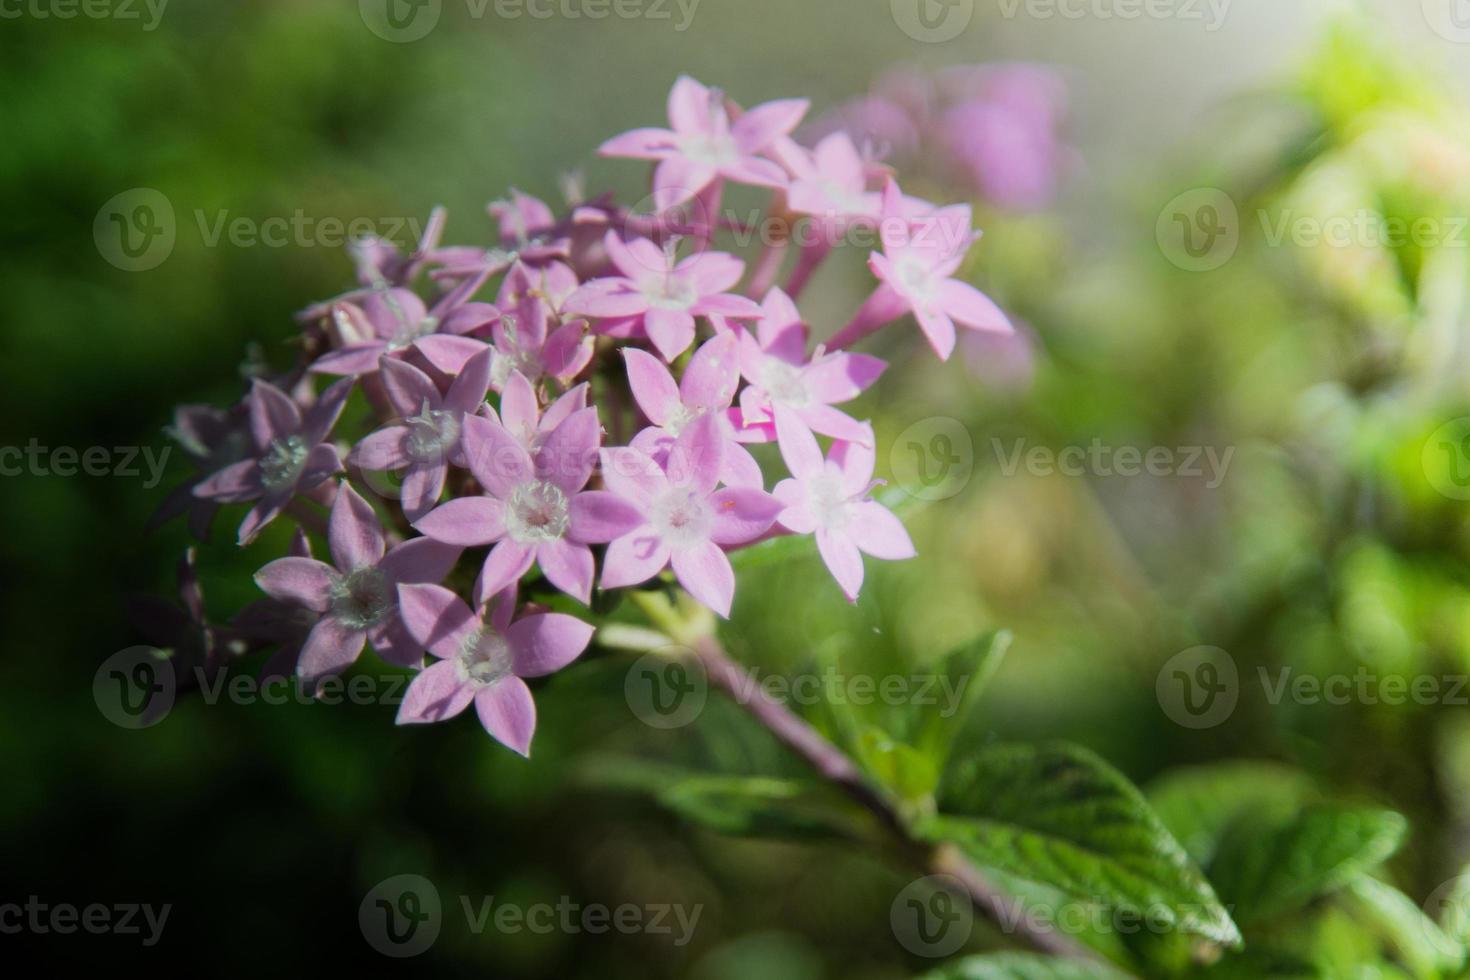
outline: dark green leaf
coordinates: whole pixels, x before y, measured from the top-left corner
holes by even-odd
[[[712,776],[683,780],[659,793],[659,801],[684,818],[711,829],[735,836],[789,838],[867,838],[875,822],[869,813],[841,793],[824,786],[799,781],[760,777]]]
[[[922,980],[1122,980],[1124,975],[1106,966],[1031,954],[988,954],[963,958],[922,976]]]
[[[1246,761],[1187,768],[1168,773],[1150,786],[1147,796],[1151,805],[1165,825],[1199,865],[1208,867],[1221,838],[1231,823],[1244,814],[1258,814],[1264,812],[1293,813],[1314,794],[1311,782],[1305,775],[1286,767],[1270,763]]]
[[[1123,910],[1224,945],[1239,945],[1240,933],[1205,878],[1147,804],[1140,792],[1122,775],[1088,751],[1071,745],[999,747],[984,750],[953,771],[941,790],[938,816],[922,821],[917,831],[932,842],[953,841],[977,864],[1052,885],[1077,900]]]

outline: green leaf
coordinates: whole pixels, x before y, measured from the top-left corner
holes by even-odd
[[[1396,952],[1396,958],[1405,965],[1416,978],[1430,980],[1453,975],[1463,966],[1466,951],[1457,940],[1449,936],[1410,899],[1400,891],[1374,878],[1364,875],[1347,887],[1347,909],[1365,925],[1383,937]]]
[[[916,726],[915,745],[929,755],[942,761],[947,759],[976,702],[1003,661],[1013,637],[1007,630],[983,635],[947,653],[935,666],[935,675],[943,681],[943,690],[960,692],[957,704],[941,707],[934,705],[921,706],[922,713]]]
[[[870,814],[838,791],[825,786],[795,780],[736,776],[710,776],[683,780],[658,794],[660,802],[687,820],[725,834],[745,837],[870,839],[875,822]]]
[[[1078,901],[1123,910],[1223,945],[1239,945],[1241,938],[1237,927],[1203,875],[1128,780],[1089,751],[1070,745],[992,747],[967,760],[942,786],[937,816],[922,821],[915,830],[929,842],[953,841],[975,863],[1051,885]]]
[[[960,959],[924,975],[920,980],[1121,980],[1125,975],[1103,965],[1030,954],[1006,954],[977,955]]]
[[[1233,762],[1175,770],[1155,781],[1147,791],[1149,802],[1164,824],[1200,866],[1207,868],[1227,828],[1243,814],[1258,814],[1266,811],[1290,814],[1299,809],[1314,793],[1311,781],[1298,771],[1270,762]]]
[[[1406,836],[1406,820],[1392,811],[1336,805],[1315,805],[1284,821],[1276,817],[1238,820],[1226,834],[1211,865],[1212,878],[1220,895],[1234,909],[1241,923],[1259,921],[1296,911],[1318,897],[1345,886],[1395,853]]]
[[[918,803],[932,810],[929,802],[938,786],[940,778],[940,768],[934,759],[911,746],[894,738],[881,728],[870,726],[859,733],[853,748],[859,763],[872,777],[907,803]]]

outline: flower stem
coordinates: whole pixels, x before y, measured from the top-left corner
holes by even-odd
[[[692,646],[711,683],[731,697],[775,737],[809,764],[822,778],[835,785],[875,815],[903,854],[928,873],[948,875],[958,881],[975,910],[990,919],[1006,934],[1013,933],[1036,950],[1052,955],[1095,962],[1100,959],[1094,952],[1062,934],[1015,913],[1014,900],[997,887],[952,844],[934,846],[915,838],[895,805],[868,781],[852,759],[783,704],[769,697],[759,685],[748,685],[741,667],[730,658],[713,634],[694,639]]]

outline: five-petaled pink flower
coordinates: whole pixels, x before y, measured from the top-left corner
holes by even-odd
[[[602,477],[612,491],[637,506],[643,518],[640,526],[613,541],[608,547],[602,578],[603,588],[630,586],[644,582],[671,564],[677,580],[691,595],[721,615],[728,618],[735,588],[734,571],[722,547],[749,543],[768,531],[783,506],[778,499],[758,488],[738,486],[717,490],[727,440],[715,416],[703,415],[687,425],[678,436],[664,467],[636,448],[622,447],[602,451]]]
[[[825,461],[814,436],[800,425],[791,425],[778,415],[777,424],[781,453],[793,477],[777,484],[773,494],[785,505],[777,520],[786,529],[799,534],[815,534],[818,551],[849,601],[855,601],[864,578],[863,553],[883,560],[900,560],[916,556],[911,540],[899,519],[869,496],[876,457],[870,444],[836,441]]]
[[[388,471],[406,468],[402,481],[401,504],[410,522],[424,515],[436,504],[444,488],[450,463],[464,465],[459,443],[465,415],[477,414],[486,403],[493,352],[487,349],[470,359],[443,395],[430,377],[406,362],[384,356],[381,361],[382,382],[389,399],[401,421],[373,433],[358,444],[349,455],[348,462],[364,469]]]
[[[635,129],[605,142],[598,150],[601,156],[658,160],[653,182],[655,207],[662,211],[688,201],[718,179],[759,186],[784,187],[787,177],[782,168],[759,155],[776,140],[789,134],[800,122],[810,104],[805,98],[770,101],[739,114],[732,122],[722,93],[682,75],[669,94],[667,111],[671,129],[655,128]]]
[[[413,524],[420,532],[437,540],[464,547],[493,544],[474,589],[477,603],[515,584],[535,562],[552,585],[588,604],[594,577],[594,560],[589,544],[608,542],[640,523],[636,509],[608,491],[583,491],[596,463],[601,430],[594,407],[573,413],[545,438],[535,457],[500,421],[468,416],[464,421],[463,448],[470,470],[485,491],[483,495],[453,498]]]
[[[304,415],[293,400],[276,386],[256,379],[248,396],[250,428],[258,456],[231,464],[199,482],[193,490],[195,496],[223,503],[258,501],[247,514],[238,531],[239,544],[247,544],[280,513],[298,492],[312,491],[343,468],[336,448],[326,441],[355,383],[352,378],[344,378],[326,388]]]
[[[439,585],[400,585],[400,602],[409,632],[439,660],[422,670],[411,683],[396,718],[398,724],[438,722],[457,716],[473,701],[482,725],[492,737],[521,755],[527,757],[537,721],[534,700],[523,678],[544,676],[565,667],[583,652],[593,635],[593,627],[567,614],[533,613],[512,621],[516,591],[503,592],[488,612],[477,615],[454,593]]]
[[[749,384],[741,391],[740,438],[745,441],[768,441],[776,436],[775,417],[784,413],[814,432],[851,442],[864,442],[873,438],[870,425],[857,421],[832,406],[853,399],[877,380],[886,368],[884,360],[865,354],[820,352],[809,361],[806,353],[807,329],[794,302],[780,288],[773,288],[762,303],[763,315],[752,334],[745,330],[739,337],[739,369]]]
[[[663,466],[678,436],[691,421],[707,414],[719,419],[726,439],[720,480],[728,485],[764,487],[760,466],[744,447],[735,442],[729,411],[739,380],[735,333],[724,332],[708,340],[693,353],[677,385],[665,364],[643,351],[630,347],[623,350],[633,396],[652,426],[640,431],[630,444]]]
[[[460,335],[481,328],[499,317],[499,310],[487,303],[468,301],[487,278],[482,274],[459,284],[438,300],[430,310],[413,291],[402,288],[374,290],[359,303],[343,302],[331,307],[331,323],[338,347],[318,358],[311,367],[312,372],[324,374],[355,376],[376,372],[383,355],[402,357],[419,339],[439,334]]]
[[[954,277],[976,237],[972,230],[971,209],[967,204],[941,208],[927,216],[913,219],[896,182],[890,180],[885,187],[883,215],[879,228],[885,251],[871,254],[868,265],[881,282],[854,320],[830,342],[835,347],[845,347],[905,313],[912,313],[935,352],[946,361],[956,344],[955,322],[972,329],[1010,333],[1014,327],[997,305],[972,285]]]
[[[726,292],[738,283],[744,272],[744,262],[726,253],[702,252],[679,261],[672,247],[662,249],[646,238],[624,242],[615,232],[608,232],[605,242],[608,255],[621,276],[591,280],[565,300],[564,311],[608,320],[598,326],[598,332],[616,337],[647,335],[664,359],[671,362],[692,344],[695,337],[695,316],[706,315],[754,319],[762,314],[753,300]]]
[[[256,573],[256,582],[271,598],[299,604],[323,615],[307,637],[296,668],[305,684],[313,687],[323,678],[341,671],[355,661],[367,641],[389,662],[409,667],[421,661],[424,646],[406,630],[400,613],[396,586],[401,583],[435,583],[444,578],[458,559],[461,549],[426,538],[415,538],[388,549],[377,515],[360,495],[344,483],[339,489],[331,511],[328,536],[332,565],[307,557],[285,557],[267,564]]]

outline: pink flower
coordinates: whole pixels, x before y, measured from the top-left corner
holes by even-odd
[[[867,190],[869,167],[846,132],[836,132],[825,137],[809,152],[792,143],[794,150],[783,155],[794,176],[786,192],[791,211],[823,218],[839,227],[854,219],[875,223],[881,214],[882,195]]]
[[[431,258],[442,266],[432,274],[437,278],[455,278],[478,275],[493,276],[515,263],[544,264],[568,257],[571,240],[562,230],[551,208],[539,199],[511,189],[509,200],[492,201],[486,209],[498,224],[499,246],[488,249],[460,246],[438,249]]]
[[[251,436],[258,456],[229,465],[195,485],[194,496],[223,503],[258,501],[239,526],[238,539],[241,546],[248,543],[279,514],[297,493],[313,490],[343,468],[337,450],[325,440],[335,424],[355,383],[350,377],[328,386],[304,416],[294,401],[282,391],[267,382],[256,380],[248,397]]]
[[[781,453],[794,478],[781,481],[773,491],[784,507],[776,520],[785,528],[797,534],[814,533],[820,555],[848,599],[855,602],[864,577],[862,553],[884,560],[900,560],[916,556],[908,531],[894,515],[869,497],[875,460],[874,449],[857,443],[836,441],[825,461],[815,438],[803,427],[789,425],[778,415],[777,423]]]
[[[420,298],[409,289],[395,288],[374,291],[359,303],[339,303],[332,307],[332,322],[339,348],[320,356],[310,369],[315,373],[354,376],[375,372],[383,355],[401,356],[421,338],[442,333],[451,335],[467,333],[490,323],[499,316],[499,311],[488,303],[467,302],[486,278],[482,275],[461,283],[428,309]]]
[[[555,613],[536,613],[511,621],[516,600],[513,589],[503,593],[488,616],[475,614],[457,595],[440,585],[401,585],[398,593],[408,631],[439,660],[422,670],[411,683],[397,717],[397,724],[437,722],[458,716],[473,701],[483,727],[496,741],[527,757],[537,721],[534,700],[523,678],[544,676],[565,667],[583,653],[593,634],[593,627],[573,617]]]
[[[727,417],[739,380],[735,333],[727,332],[714,336],[693,353],[678,385],[664,363],[645,352],[634,348],[623,349],[632,394],[643,413],[653,425],[637,434],[630,444],[663,466],[678,436],[689,423],[708,414],[718,419],[725,441],[721,480],[729,485],[753,486],[760,490],[764,485],[760,467],[748,451],[734,441],[734,431]]]
[[[726,292],[738,283],[744,272],[744,262],[729,254],[705,251],[677,262],[672,248],[662,249],[646,238],[623,242],[615,232],[608,232],[605,243],[610,258],[622,276],[590,280],[564,301],[565,311],[616,321],[599,327],[599,332],[631,337],[640,327],[666,361],[672,361],[694,342],[696,315],[716,315],[739,318],[759,318],[761,309],[752,300]]]
[[[954,278],[976,236],[972,233],[971,210],[967,204],[943,208],[924,218],[911,219],[897,183],[890,180],[885,188],[883,217],[879,228],[885,251],[870,256],[869,267],[882,282],[853,321],[831,341],[832,347],[843,348],[905,313],[912,313],[940,359],[947,360],[956,344],[955,321],[973,329],[1010,333],[1013,328],[1003,312],[974,286]]]
[[[510,435],[534,456],[552,432],[573,414],[587,408],[589,385],[585,382],[564,393],[542,413],[535,392],[528,379],[514,371],[507,380],[501,393],[499,415],[495,414],[494,409],[488,409],[491,418],[497,419]]]
[[[214,517],[220,505],[217,501],[195,496],[194,489],[211,473],[251,455],[254,449],[249,426],[248,400],[225,410],[202,404],[186,404],[176,407],[173,424],[166,430],[199,472],[170,492],[148,523],[150,531],[185,513],[189,530],[199,541],[207,540]]]
[[[742,113],[732,122],[721,91],[710,89],[687,76],[678,78],[668,98],[668,117],[672,129],[652,128],[636,129],[607,141],[598,149],[601,156],[658,160],[653,183],[655,208],[666,210],[687,201],[719,179],[767,187],[780,187],[786,184],[786,174],[779,166],[759,156],[772,142],[794,130],[810,105],[807,99],[794,99],[769,102]]]
[[[305,683],[314,687],[322,678],[339,672],[355,661],[368,641],[389,662],[409,667],[419,662],[424,648],[403,626],[396,589],[397,584],[441,581],[457,560],[461,550],[426,538],[412,539],[387,550],[383,531],[370,505],[345,482],[340,488],[330,514],[329,541],[332,565],[307,557],[287,557],[268,563],[254,577],[261,589],[277,600],[292,602],[322,614],[301,651],[297,671]]]
[[[739,340],[739,369],[749,384],[741,393],[742,440],[767,442],[776,435],[774,423],[777,413],[785,413],[810,430],[849,442],[871,442],[871,426],[857,421],[832,406],[855,398],[878,379],[888,365],[880,359],[869,355],[846,353],[819,353],[809,361],[806,353],[807,329],[794,302],[780,288],[772,288],[761,305],[764,313],[753,334],[742,331]]]
[[[463,445],[470,469],[486,493],[450,500],[413,524],[428,537],[461,547],[492,545],[475,588],[476,604],[516,583],[535,562],[553,585],[584,603],[589,603],[595,567],[589,544],[609,542],[639,523],[637,509],[607,491],[583,491],[595,465],[601,432],[595,407],[573,413],[546,437],[535,460],[521,441],[497,421],[470,416],[464,420]]]
[[[362,440],[350,453],[348,462],[365,469],[387,471],[407,468],[402,481],[401,502],[406,517],[411,521],[421,517],[436,504],[444,488],[449,464],[464,465],[459,442],[465,415],[477,414],[485,404],[490,378],[492,350],[487,349],[470,359],[443,395],[430,377],[406,362],[383,356],[381,369],[384,389],[401,422],[379,430]]]
[[[726,441],[714,416],[703,415],[684,427],[663,467],[638,449],[626,447],[603,450],[602,478],[614,493],[638,506],[643,524],[613,541],[608,547],[602,578],[603,588],[630,586],[645,582],[671,564],[679,583],[694,597],[724,617],[729,615],[735,587],[733,568],[721,547],[748,543],[768,531],[782,507],[780,500],[754,487],[733,487],[717,490]]]

